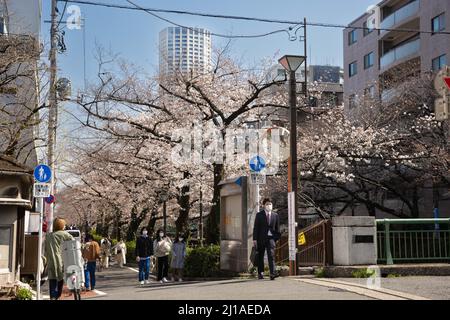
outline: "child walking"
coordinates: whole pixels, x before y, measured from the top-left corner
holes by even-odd
[[[182,273],[184,266],[184,262],[186,254],[186,245],[184,236],[181,234],[176,237],[176,238],[172,248],[172,256],[171,267],[173,270],[173,281],[179,281],[179,282],[183,281],[182,278]]]

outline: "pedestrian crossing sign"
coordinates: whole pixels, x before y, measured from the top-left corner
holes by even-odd
[[[306,238],[303,232],[302,232],[298,234],[298,244],[301,245],[305,245],[306,243]]]

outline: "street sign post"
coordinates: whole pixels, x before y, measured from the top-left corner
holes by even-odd
[[[42,251],[43,225],[44,198],[48,198],[50,196],[51,186],[49,182],[52,177],[52,173],[50,167],[41,164],[36,167],[34,171],[34,177],[36,181],[33,188],[33,194],[36,199],[36,206],[38,210],[39,214],[39,225],[38,248],[38,256],[36,278],[36,293],[37,291],[36,299],[39,300],[41,299],[41,288],[40,284],[41,280],[41,273]]]
[[[263,170],[266,166],[266,164],[265,159],[258,155],[250,159],[250,170],[253,172],[259,172]]]
[[[253,184],[259,185],[264,184],[266,184],[266,175],[261,173],[251,172],[250,177],[250,183]]]
[[[288,195],[288,238],[289,256],[289,260],[292,261],[296,261],[296,247],[297,249],[296,242],[296,237],[295,230],[296,226],[295,217],[295,193],[293,192],[289,192]],[[296,270],[291,270],[292,273]],[[289,266],[292,268],[295,266]]]

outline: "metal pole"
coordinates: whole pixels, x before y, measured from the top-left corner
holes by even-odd
[[[43,232],[42,228],[43,222],[43,198],[36,198],[36,202],[40,218],[39,217],[39,222],[38,249],[38,260],[36,278],[36,289],[37,295],[36,299],[41,301],[41,284],[40,286],[41,278],[41,271],[42,273],[40,266],[41,266],[42,246],[42,242]]]
[[[294,236],[296,247],[298,246],[297,242],[298,224],[298,213],[297,198],[298,184],[297,161],[297,142],[296,127],[297,121],[296,98],[296,80],[295,71],[290,71],[289,88],[290,112],[290,174],[291,180],[291,191],[294,195],[294,203],[295,225],[295,232]],[[296,259],[294,261],[290,261],[291,268],[291,272],[294,276],[297,274]]]
[[[167,223],[166,220],[167,216],[166,207],[166,201],[164,201],[163,204],[163,212],[164,224],[163,226],[164,234],[166,234]]]
[[[203,214],[202,197],[202,189],[200,185],[200,201],[199,205],[200,213],[199,233],[200,239],[200,243],[202,247],[203,245]]]
[[[57,0],[52,0],[51,7],[51,38],[50,61],[49,108],[48,133],[48,164],[50,167],[52,172],[50,193],[54,195],[55,174],[54,151],[55,146],[56,126],[57,104],[56,86],[57,70],[56,56],[57,40],[57,14],[56,10],[57,6]],[[49,204],[49,210],[47,218],[47,223],[48,227],[47,232],[52,232],[53,228],[53,214],[54,204]]]

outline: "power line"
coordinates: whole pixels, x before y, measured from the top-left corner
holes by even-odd
[[[176,14],[199,16],[204,17],[226,19],[250,21],[294,25],[304,26],[306,24],[302,21],[294,21],[275,19],[227,15],[223,15],[189,11],[148,8],[141,7],[133,3],[134,7],[132,6],[119,5],[79,0],[57,0],[60,1],[88,5],[131,10],[145,11],[150,13],[158,12]],[[329,28],[350,29],[356,29],[380,31],[393,31],[411,33],[436,34],[443,34],[450,35],[450,32],[446,31],[439,31],[435,32],[431,31],[416,29],[411,29],[399,28],[395,29],[385,28],[369,28],[360,26],[336,24],[316,22],[307,22],[306,26]],[[156,17],[172,24],[176,24],[169,20],[156,15]],[[266,36],[264,35],[259,35],[259,37]],[[248,38],[253,36],[244,36]],[[265,34],[270,36],[271,33]],[[232,35],[227,37],[233,37]],[[219,36],[221,35],[213,34]]]
[[[210,32],[210,35],[219,37],[232,39],[233,38],[256,38],[263,37],[282,32],[286,32],[289,35],[288,31],[284,29],[280,29],[268,33],[256,35],[227,35]],[[170,20],[162,17],[140,6],[129,0],[125,0],[129,3],[133,5],[138,9],[148,13],[149,14],[159,19],[169,23],[176,26],[194,31],[195,31],[194,28],[189,27],[187,26],[181,25]]]

